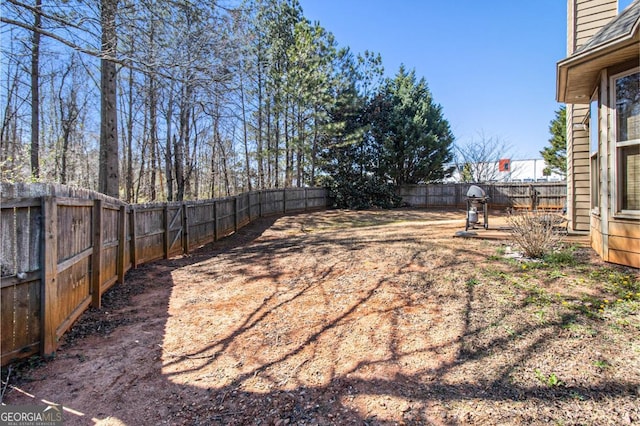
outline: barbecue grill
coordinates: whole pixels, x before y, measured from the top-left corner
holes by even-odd
[[[485,191],[478,186],[472,185],[468,190],[466,196],[466,210],[467,214],[465,231],[471,228],[475,228],[479,223],[479,213],[482,212],[483,220],[482,226],[486,229],[488,229],[488,203],[489,197],[487,197]]]

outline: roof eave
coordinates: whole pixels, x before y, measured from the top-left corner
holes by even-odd
[[[617,64],[640,56],[640,36],[638,29],[640,21],[637,21],[631,32],[594,48],[584,51],[557,62],[556,96],[557,102],[576,104],[589,103],[592,92],[596,84],[597,77],[601,70]],[[582,81],[578,84],[578,76]],[[584,81],[592,81],[585,85]]]

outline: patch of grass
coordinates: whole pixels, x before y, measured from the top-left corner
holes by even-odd
[[[476,286],[481,284],[479,280],[477,278],[473,277],[474,278],[471,278],[466,281],[466,285],[468,288],[472,288]]]
[[[544,309],[540,309],[534,312],[534,313],[538,319],[541,324],[545,324],[546,322],[545,318],[546,312]]]
[[[554,372],[547,376],[540,371],[540,369],[535,369],[535,374],[537,379],[542,383],[549,387],[560,387],[565,385],[557,376]]]
[[[534,282],[528,282],[532,278],[529,276],[525,276],[520,282],[515,285],[525,291],[526,295],[523,302],[527,305],[533,305],[539,307],[543,307],[551,305],[552,303],[556,301],[557,297],[538,285]]]
[[[597,336],[598,332],[594,329],[585,325],[575,322],[569,322],[571,323],[563,324],[562,328],[571,332],[572,337],[581,338],[592,338]]]
[[[606,291],[616,296],[617,300],[634,301],[640,301],[640,280],[629,273],[624,273],[619,271],[606,268],[601,268],[591,273],[590,278],[596,281],[604,282]]]
[[[547,253],[543,258],[545,264],[549,265],[562,266],[575,266],[578,262],[575,256],[576,249],[575,245],[570,247],[561,249]]]
[[[547,275],[550,279],[554,280],[562,278],[564,278],[568,275],[562,271],[558,269],[555,269],[548,272]]]
[[[500,282],[505,283],[510,282],[511,278],[512,278],[511,275],[501,270],[495,268],[489,267],[490,268],[485,268],[483,271],[485,276],[490,279],[496,280]]]
[[[597,360],[593,362],[593,365],[598,368],[603,369],[609,368],[611,366],[607,361],[603,360]]]

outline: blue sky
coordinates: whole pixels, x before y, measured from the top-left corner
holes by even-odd
[[[548,144],[550,123],[560,105],[555,100],[556,62],[566,57],[566,0],[542,0],[528,1],[506,0],[473,1],[397,0],[300,0],[306,19],[317,21],[334,34],[340,46],[349,46],[353,52],[373,51],[381,54],[386,75],[393,76],[403,62],[408,69],[415,69],[417,77],[425,77],[436,102],[440,104],[458,142],[462,144],[485,137],[498,137],[511,147],[507,155],[514,159],[542,158],[538,152]],[[621,9],[630,4],[632,0],[619,0]]]

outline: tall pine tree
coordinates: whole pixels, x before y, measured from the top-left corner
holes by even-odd
[[[380,150],[379,167],[378,173],[397,185],[422,183],[442,180],[446,175],[445,164],[451,161],[454,138],[448,122],[443,116],[442,107],[435,103],[424,78],[417,80],[414,71],[408,72],[402,65],[393,79],[387,79],[371,106],[372,126],[372,134]]]

